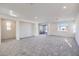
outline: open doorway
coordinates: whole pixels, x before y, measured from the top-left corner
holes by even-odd
[[[48,33],[48,25],[46,24],[39,24],[39,34],[42,35],[47,35]]]

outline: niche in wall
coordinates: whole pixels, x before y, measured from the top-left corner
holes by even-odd
[[[34,33],[33,29],[34,30],[33,28],[34,24],[29,22],[20,22],[20,38],[23,38],[33,36],[33,31]]]
[[[16,22],[12,20],[6,19],[2,19],[1,24],[1,38],[2,40],[1,41],[9,40],[17,38],[16,37]]]

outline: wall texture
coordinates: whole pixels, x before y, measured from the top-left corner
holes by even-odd
[[[7,20],[2,20],[2,24],[1,31],[2,29],[1,34],[2,39],[12,39],[16,38],[16,22],[15,21]],[[7,30],[6,22],[7,22],[10,21],[11,23],[11,30]]]

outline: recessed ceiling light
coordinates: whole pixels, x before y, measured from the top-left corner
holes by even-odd
[[[74,20],[74,18],[71,19]]]
[[[66,9],[68,7],[64,6],[63,8]]]
[[[34,17],[36,19],[39,17]]]

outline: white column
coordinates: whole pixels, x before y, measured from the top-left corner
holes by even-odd
[[[51,35],[50,30],[51,27],[50,26],[52,25],[48,24],[48,35]]]
[[[20,30],[20,21],[16,21],[16,40],[20,40],[20,32],[19,34]]]
[[[34,32],[35,36],[39,36],[39,34],[38,23],[35,23],[34,30]]]
[[[0,45],[1,43],[1,17],[0,19]]]

